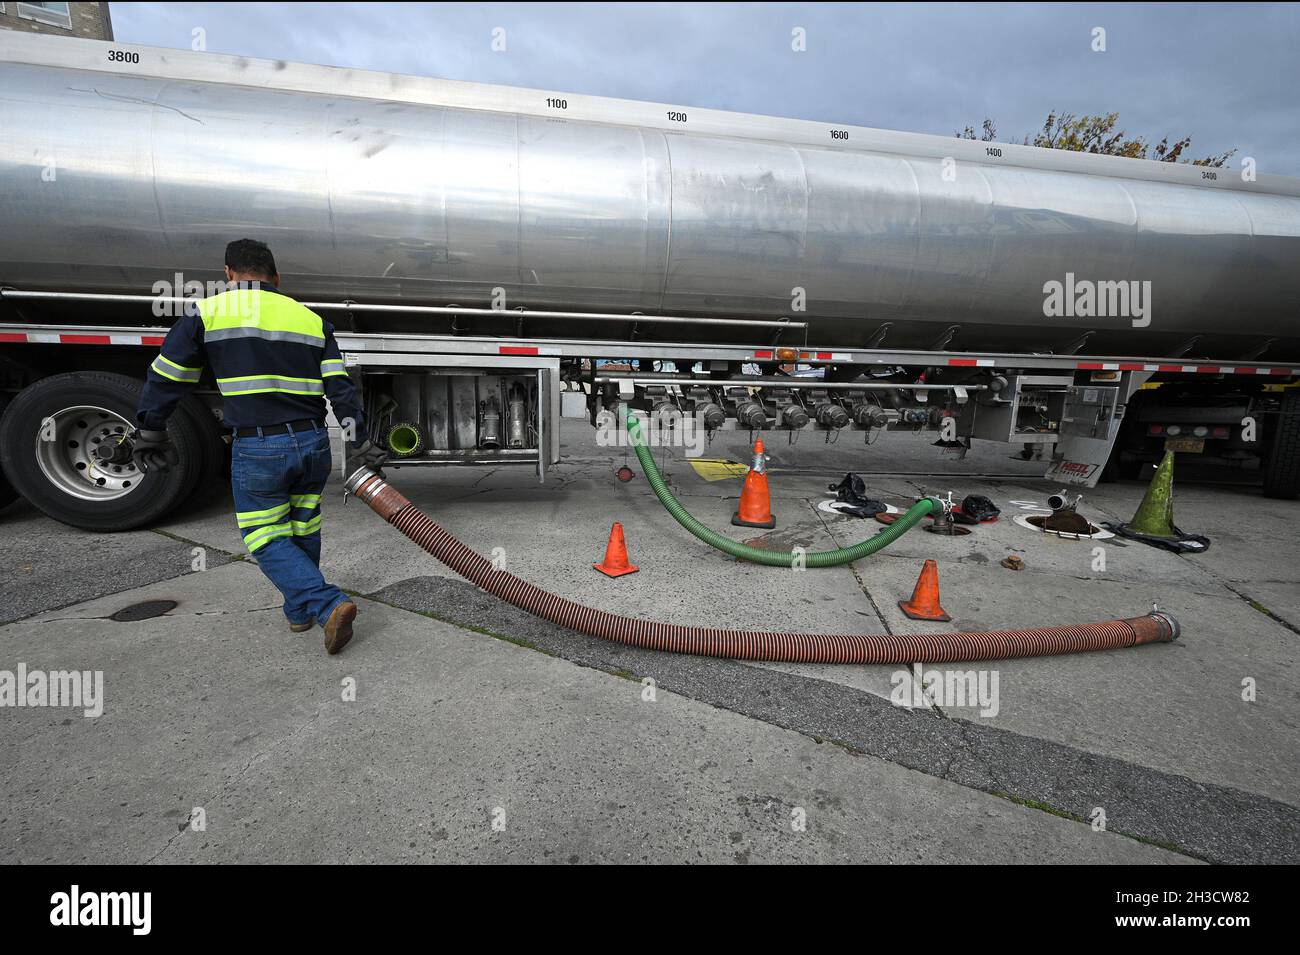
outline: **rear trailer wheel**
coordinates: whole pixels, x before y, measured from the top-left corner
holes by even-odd
[[[48,516],[72,526],[95,531],[121,531],[143,526],[158,520],[195,487],[203,461],[198,426],[185,414],[173,414],[166,430],[179,455],[180,463],[166,472],[141,473],[133,464],[104,465],[95,457],[95,448],[105,442],[121,441],[131,431],[144,383],[126,376],[102,372],[74,372],[49,377],[32,384],[15,397],[0,420],[0,466],[19,493]]]
[[[1300,495],[1300,392],[1290,391],[1282,399],[1274,431],[1274,437],[1267,457],[1263,464],[1263,494],[1269,498],[1294,499]]]

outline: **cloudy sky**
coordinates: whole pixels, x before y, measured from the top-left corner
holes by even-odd
[[[1259,171],[1300,177],[1300,6],[1237,4],[877,4],[249,3],[113,3],[115,36],[126,42],[190,49],[194,28],[203,27],[208,51],[654,101],[941,134],[994,117],[1002,140],[1015,140],[1039,128],[1050,109],[1088,113],[1119,111],[1123,128],[1152,141],[1191,134],[1193,156],[1236,148],[1257,161]],[[806,52],[791,50],[792,29],[806,31]],[[492,51],[493,29],[505,29],[506,51]],[[1092,51],[1095,27],[1105,28],[1105,52]]]

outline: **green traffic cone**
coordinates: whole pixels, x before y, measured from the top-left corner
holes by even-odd
[[[1172,503],[1172,488],[1174,452],[1167,450],[1152,479],[1144,497],[1132,520],[1128,523],[1127,528],[1137,533],[1154,537],[1172,538],[1177,536],[1173,526]]]

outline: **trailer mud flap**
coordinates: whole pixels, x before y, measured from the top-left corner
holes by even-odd
[[[1129,397],[1150,377],[1150,372],[1124,372],[1117,383],[1076,384],[1067,390],[1059,431],[1060,437],[1044,477],[1063,484],[1091,488],[1096,486],[1113,451]]]

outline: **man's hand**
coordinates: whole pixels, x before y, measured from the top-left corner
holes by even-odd
[[[367,439],[357,443],[347,444],[346,457],[347,472],[349,476],[359,468],[364,467],[377,471],[387,462],[389,455],[387,451]]]
[[[137,430],[132,436],[132,460],[143,474],[155,470],[165,473],[172,467],[179,464],[179,454],[170,440],[166,431]]]

